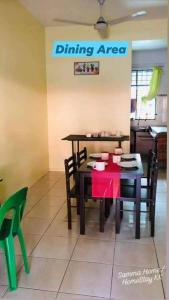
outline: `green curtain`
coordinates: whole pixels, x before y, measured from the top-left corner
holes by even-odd
[[[153,66],[153,70],[152,77],[150,83],[149,91],[147,96],[142,97],[142,101],[145,103],[147,103],[145,102],[151,100],[157,96],[160,86],[161,82],[162,74],[163,72],[161,67],[156,67],[158,66],[154,67]]]

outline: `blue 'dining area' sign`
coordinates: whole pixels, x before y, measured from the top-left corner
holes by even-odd
[[[128,56],[128,52],[129,44],[127,41],[78,41],[55,41],[53,45],[52,53],[52,57],[58,58],[61,57],[121,57]]]

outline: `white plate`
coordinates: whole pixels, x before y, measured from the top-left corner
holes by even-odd
[[[96,161],[89,161],[91,162],[87,162],[87,166],[94,168],[96,164]],[[105,162],[104,161],[105,165],[105,166],[109,163]]]
[[[128,159],[132,159],[136,157],[132,154],[124,154],[120,156],[122,157],[120,158]]]
[[[122,161],[124,162],[119,162],[118,165],[125,168],[132,168],[137,167],[137,162],[135,161]]]
[[[87,163],[87,167],[88,166],[93,168],[96,164],[96,162],[95,161],[91,161]]]
[[[89,157],[96,158],[101,158],[101,153],[93,153],[89,155]]]

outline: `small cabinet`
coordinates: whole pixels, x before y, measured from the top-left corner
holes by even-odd
[[[149,132],[136,132],[136,153],[139,153],[143,155],[147,155],[149,151],[149,150],[154,148],[154,140],[150,134]]]
[[[130,144],[130,151],[133,153],[139,153],[143,155],[147,155],[150,149],[154,149],[154,138],[150,135],[149,130],[145,128],[133,127],[132,129],[131,127]]]

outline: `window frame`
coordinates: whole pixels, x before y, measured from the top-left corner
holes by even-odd
[[[144,69],[133,68],[132,71],[132,72],[136,72],[136,84],[132,84],[132,80],[131,83],[131,87],[136,87],[136,118],[133,120],[145,120],[145,119],[146,118],[141,119],[143,118],[137,118],[137,101],[138,91],[137,87],[145,87],[143,86],[147,87],[149,85],[143,84],[139,84],[138,86],[137,82],[138,84],[138,72],[152,71],[152,68],[148,68]],[[157,104],[156,97],[154,98],[155,100],[155,112],[153,120],[152,118],[150,119],[146,119],[146,120],[150,120],[151,121],[156,120],[157,110]]]

